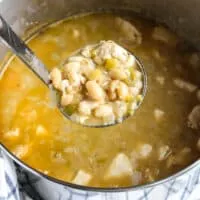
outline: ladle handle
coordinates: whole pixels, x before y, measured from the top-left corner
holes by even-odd
[[[14,54],[18,56],[37,76],[47,85],[49,85],[49,73],[45,66],[35,55],[29,48],[16,34],[3,18],[0,14],[0,36],[5,44],[12,50]]]

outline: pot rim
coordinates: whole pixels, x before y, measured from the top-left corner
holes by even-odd
[[[102,187],[95,187],[79,185],[61,180],[58,179],[47,175],[43,173],[38,170],[33,168],[29,165],[15,156],[12,152],[9,151],[7,147],[0,142],[0,152],[1,150],[4,152],[14,161],[21,167],[22,167],[29,172],[39,177],[39,178],[43,178],[47,180],[69,188],[93,192],[124,192],[132,190],[133,191],[144,189],[147,189],[173,180],[190,171],[199,165],[200,168],[200,159],[199,159],[195,161],[191,164],[183,169],[165,178],[149,183],[141,185],[124,187],[112,187],[108,188]],[[45,30],[50,25],[61,21],[74,16],[77,13],[71,13],[65,18],[59,19],[54,21],[54,20],[50,23],[44,23],[39,25],[39,33],[40,31],[41,30]],[[12,60],[15,56],[11,54],[11,55],[6,56],[5,60],[1,63],[0,64],[3,68],[0,72],[0,77],[2,76],[7,68],[7,66]],[[36,30],[35,30],[29,34],[29,36],[24,38],[25,42],[28,42],[36,36],[37,36],[38,30],[37,28]],[[77,14],[82,15],[88,15],[94,12],[89,11],[85,12]],[[98,9],[98,13],[103,11]]]
[[[43,178],[47,180],[58,184],[64,186],[68,187],[72,189],[76,189],[81,190],[93,192],[124,192],[132,190],[137,191],[135,190],[146,189],[162,184],[175,179],[186,173],[190,171],[199,165],[200,167],[200,159],[197,160],[185,168],[174,174],[170,175],[170,176],[154,182],[141,185],[124,187],[117,187],[119,188],[114,187],[108,188],[102,187],[98,187],[84,186],[75,184],[61,180],[55,178],[47,175],[33,168],[27,164],[23,161],[18,158],[12,153],[2,144],[0,142],[0,150],[2,150],[4,152],[21,167],[25,168],[25,170],[26,170],[39,177],[39,178]]]

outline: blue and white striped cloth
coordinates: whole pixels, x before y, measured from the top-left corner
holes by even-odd
[[[197,166],[185,174],[170,181],[147,189],[127,192],[119,193],[100,193],[96,195],[90,196],[75,195],[71,195],[70,200],[81,200],[85,199],[90,200],[200,200],[200,166]],[[13,163],[8,157],[0,153],[0,200],[34,200],[34,197],[30,198],[25,192],[23,187],[17,181],[17,174],[15,170],[15,167]],[[37,197],[39,194],[35,193],[35,199],[41,199]]]

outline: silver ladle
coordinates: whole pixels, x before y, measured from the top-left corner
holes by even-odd
[[[40,59],[36,57],[34,53],[17,35],[12,29],[1,15],[0,16],[0,36],[5,45],[9,47],[14,54],[22,61],[26,64],[26,66],[36,74],[49,89],[50,90],[56,93],[51,84],[51,81],[49,77],[49,73],[47,69]],[[143,66],[140,61],[136,58],[136,61],[142,73],[143,77],[143,84],[142,95],[144,99],[144,97],[146,93],[147,85],[147,77]],[[92,125],[82,124],[83,126],[94,127],[99,128],[114,125],[118,123],[120,123],[116,121],[115,123],[109,124]],[[65,112],[63,108],[60,104],[61,103],[57,102],[57,106],[63,115],[69,119],[69,120],[73,121],[69,115]],[[142,100],[139,104],[138,102],[137,108],[139,107],[142,102]],[[128,117],[127,115],[123,120]]]

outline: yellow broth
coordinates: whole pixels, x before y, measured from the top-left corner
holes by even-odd
[[[115,23],[116,16],[109,14],[95,14],[86,16],[72,18],[50,26],[37,35],[29,42],[29,46],[50,70],[63,62],[70,53],[86,45],[98,42],[102,40],[113,40],[132,51],[143,63],[148,77],[148,91],[143,103],[134,115],[118,125],[105,128],[88,128],[74,123],[64,118],[51,100],[51,96],[46,86],[16,58],[11,61],[0,81],[0,141],[27,164],[36,169],[50,176],[69,182],[73,180],[78,170],[84,170],[93,177],[87,185],[97,187],[111,187],[128,186],[151,182],[169,176],[195,161],[199,155],[196,145],[198,138],[197,133],[187,126],[187,116],[197,103],[195,94],[176,87],[172,79],[179,77],[194,84],[198,85],[197,70],[192,68],[188,61],[194,50],[182,47],[187,47],[184,42],[172,33],[169,33],[179,42],[175,45],[161,42],[152,38],[152,33],[157,24],[135,17],[125,17],[142,33],[142,44],[137,46],[128,40],[125,33],[117,30],[121,29]],[[119,153],[123,153],[130,159],[133,169],[142,175],[138,182],[133,176],[124,176],[117,178],[105,179],[104,176],[113,159]],[[142,144],[148,144],[152,146],[152,150],[146,158],[136,157]],[[172,152],[165,160],[159,160],[159,148],[167,144]],[[161,120],[155,120],[155,109],[163,110],[164,114]],[[177,157],[181,157],[180,162],[173,164],[173,158]],[[160,84],[157,77],[164,77],[164,84]],[[184,156],[180,155],[183,150],[186,149]]]

